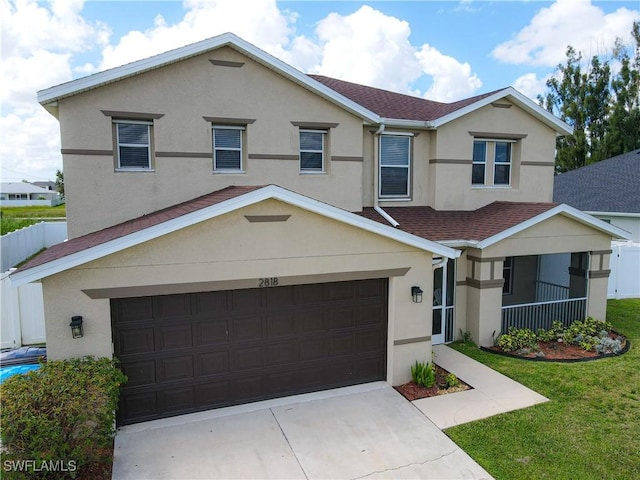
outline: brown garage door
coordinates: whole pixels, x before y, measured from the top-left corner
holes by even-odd
[[[357,281],[120,299],[111,299],[112,323],[115,353],[128,380],[122,391],[118,419],[120,425],[235,404],[385,379],[387,323],[387,279]]]

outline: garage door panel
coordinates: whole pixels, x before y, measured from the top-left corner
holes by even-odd
[[[186,387],[167,388],[158,392],[158,400],[159,412],[162,414],[167,414],[187,412],[193,410],[195,406],[195,401],[194,388],[190,386],[184,386]]]
[[[250,289],[248,290],[238,290],[230,292],[232,297],[231,306],[233,312],[241,313],[248,311],[255,311],[257,307],[261,307],[263,303],[263,289]]]
[[[300,358],[299,351],[299,346],[297,343],[287,342],[279,343],[267,345],[266,350],[267,357],[266,362],[266,367],[292,364],[297,364]]]
[[[194,313],[199,314],[205,314],[214,316],[217,314],[223,313],[228,311],[228,291],[218,291],[216,292],[206,292],[195,295],[194,308]]]
[[[193,347],[192,330],[192,323],[187,323],[181,325],[163,326],[157,328],[156,333],[156,351],[181,349]]]
[[[220,351],[198,354],[196,363],[197,367],[196,371],[196,375],[199,376],[219,375],[229,373],[230,369],[229,352],[225,350]]]
[[[155,349],[154,338],[154,331],[153,327],[148,327],[144,328],[130,329],[119,331],[116,340],[120,357],[128,355],[144,353],[153,353]]]
[[[205,318],[194,323],[194,336],[193,341],[195,346],[210,346],[228,343],[228,323],[226,319],[221,320],[212,318]]]
[[[193,355],[185,355],[174,357],[164,358],[157,360],[157,379],[158,383],[184,380],[194,378],[194,366]]]
[[[154,318],[158,319],[176,317],[183,317],[191,315],[191,295],[169,295],[165,296],[154,297],[153,304],[154,314]]]
[[[240,347],[231,352],[231,359],[232,371],[236,372],[246,370],[260,368],[264,363],[264,346],[251,346],[249,347]]]
[[[124,323],[134,321],[149,320],[153,319],[153,301],[152,297],[141,297],[139,298],[131,298],[119,299],[114,303],[112,300],[112,310],[116,310],[116,318],[118,323]]]
[[[266,314],[267,336],[271,338],[276,337],[294,337],[297,333],[298,316],[296,312],[290,311],[292,312],[285,312],[278,314]]]
[[[127,412],[128,418],[132,421],[141,421],[150,418],[155,418],[158,414],[158,409],[156,397],[156,391],[151,392],[133,393],[121,397],[121,409]]]
[[[260,340],[264,337],[263,318],[259,315],[250,316],[236,317],[231,329],[231,333],[233,341],[243,341]]]
[[[223,406],[348,385],[385,378],[387,338],[387,283],[385,279],[372,280],[174,295],[163,297],[112,300],[112,319],[115,353],[130,380],[123,386],[118,419],[120,425]]]
[[[147,385],[154,385],[156,382],[156,362],[152,360],[145,360],[141,361],[132,361],[122,364],[123,373],[127,376],[127,385],[131,387]]]
[[[326,312],[322,310],[306,310],[306,309],[299,312],[298,319],[298,326],[300,334],[308,334],[322,332],[326,331],[328,328],[328,316]]]
[[[232,397],[232,386],[229,380],[223,381],[213,381],[202,384],[196,385],[195,390],[195,398],[196,404],[203,408],[212,407],[229,404]]]
[[[331,335],[329,342],[329,355],[333,357],[345,355],[349,355],[353,353],[355,345],[355,335],[351,332],[344,333],[336,334]]]

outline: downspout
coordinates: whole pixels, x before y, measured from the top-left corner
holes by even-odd
[[[380,135],[385,131],[385,124],[383,120],[379,126],[378,130],[374,134],[374,200],[374,210],[395,228],[399,227],[399,223],[379,206],[378,193],[379,195],[379,171],[380,167],[379,162],[379,143]]]
[[[444,257],[440,258],[434,258],[432,261],[432,267],[434,271],[439,268],[442,268],[447,261],[448,260],[447,257]]]

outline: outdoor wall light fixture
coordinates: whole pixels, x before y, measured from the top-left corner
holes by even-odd
[[[422,303],[423,294],[423,290],[418,286],[412,286],[411,289],[411,294],[413,298],[413,302],[416,303]]]
[[[83,337],[83,316],[73,316],[69,325],[71,329],[73,339]]]

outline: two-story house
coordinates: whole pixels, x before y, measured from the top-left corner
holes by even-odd
[[[571,128],[510,87],[449,105],[301,72],[229,33],[201,42],[38,92],[39,102],[60,122],[70,240],[44,252],[12,275],[14,284],[38,281],[43,283],[48,354],[52,359],[85,355],[116,356],[129,379],[123,390],[118,422],[123,424],[255,400],[378,380],[397,385],[410,379],[410,366],[417,361],[430,361],[432,344],[448,342],[466,330],[482,345],[490,344],[506,326],[604,316],[611,237],[623,232],[568,206],[552,204],[555,136],[570,133]],[[82,338],[73,338],[69,322],[78,325],[82,316]]]

